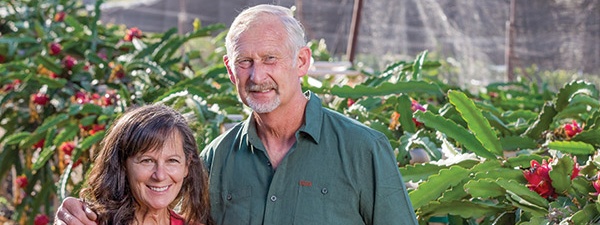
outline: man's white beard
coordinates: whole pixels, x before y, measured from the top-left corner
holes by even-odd
[[[246,96],[246,101],[248,105],[254,112],[259,113],[267,113],[271,112],[277,108],[281,103],[279,96],[277,96],[271,101],[264,103],[257,102],[249,96]]]

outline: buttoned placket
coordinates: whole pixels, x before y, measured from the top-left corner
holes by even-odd
[[[296,136],[296,142],[290,149],[277,168],[274,172],[273,178],[269,187],[269,191],[267,197],[265,209],[264,224],[278,224],[283,221],[277,221],[283,215],[278,215],[279,207],[279,202],[285,199],[281,198],[290,198],[285,200],[289,202],[291,198],[295,200],[296,196],[282,196],[281,194],[285,191],[286,185],[290,185],[285,182],[287,173],[286,168],[287,170],[288,160],[295,151],[299,141],[301,141],[297,131]]]

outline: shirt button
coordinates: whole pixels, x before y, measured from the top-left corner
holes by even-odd
[[[227,200],[231,200],[232,198],[231,194],[229,194],[226,196]]]
[[[328,193],[328,189],[327,188],[323,188],[321,191],[321,193],[325,195],[326,194]]]
[[[277,199],[278,198],[274,195],[270,197],[270,200],[273,202],[275,202]]]
[[[267,166],[271,167],[269,166],[273,165],[269,162],[267,164]]]

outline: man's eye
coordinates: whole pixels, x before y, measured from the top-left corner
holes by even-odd
[[[240,60],[235,63],[239,66],[237,67],[244,68],[248,68],[252,65],[252,61],[250,60]]]
[[[264,62],[267,64],[271,64],[276,62],[277,58],[274,56],[269,56],[265,58]]]

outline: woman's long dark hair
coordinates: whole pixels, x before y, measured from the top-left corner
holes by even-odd
[[[210,214],[210,210],[207,173],[203,164],[198,155],[198,148],[192,132],[183,116],[173,109],[161,104],[153,104],[131,109],[120,117],[109,129],[101,144],[102,148],[96,157],[87,182],[88,186],[81,192],[81,197],[88,201],[91,208],[97,213],[100,224],[118,224],[127,225],[132,223],[135,218],[135,210],[140,207],[135,200],[128,183],[126,167],[126,159],[132,156],[159,148],[172,136],[173,132],[179,132],[182,138],[184,151],[188,168],[188,174],[184,179],[182,187],[177,197],[170,207],[172,209],[180,202],[180,213],[186,220],[187,224],[213,224]]]

